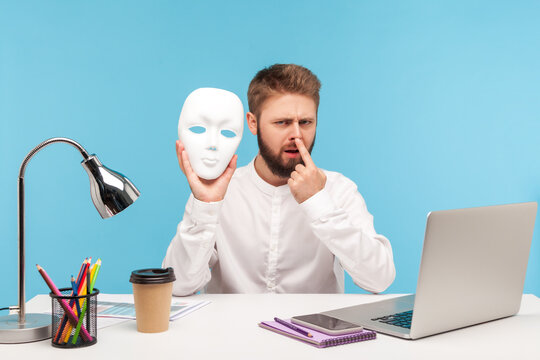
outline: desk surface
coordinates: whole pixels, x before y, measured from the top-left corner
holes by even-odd
[[[278,316],[284,318],[299,314],[324,311],[336,308],[369,302],[394,296],[390,295],[326,294],[287,294],[211,295],[195,295],[190,298],[211,300],[210,304],[185,317],[170,323],[169,331],[157,334],[145,334],[137,332],[135,321],[129,321],[98,330],[98,344],[86,348],[78,349],[54,349],[48,340],[33,343],[12,345],[0,345],[1,359],[29,358],[40,359],[109,359],[114,354],[122,358],[139,359],[287,359],[293,358],[300,359],[434,359],[540,359],[540,299],[533,295],[524,295],[520,311],[516,316],[417,340],[406,340],[379,334],[376,340],[323,349],[318,349],[258,327],[258,322]],[[38,295],[28,302],[27,312],[46,311],[50,304],[48,295]]]

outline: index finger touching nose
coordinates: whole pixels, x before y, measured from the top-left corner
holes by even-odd
[[[298,148],[300,154],[306,166],[313,166],[315,165],[305,145],[301,139],[297,138],[295,138],[295,142]]]

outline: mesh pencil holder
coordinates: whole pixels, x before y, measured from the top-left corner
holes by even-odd
[[[75,348],[93,345],[97,342],[97,297],[99,290],[94,288],[92,294],[77,296],[71,296],[72,292],[72,288],[61,288],[59,290],[62,296],[60,296],[50,293],[52,304],[52,345],[61,348]],[[81,317],[83,321],[79,321]],[[79,305],[77,308],[77,301]]]

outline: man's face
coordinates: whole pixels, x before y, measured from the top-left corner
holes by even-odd
[[[308,96],[296,94],[280,94],[268,98],[263,104],[257,124],[257,137],[260,153],[262,157],[274,175],[287,179],[297,164],[304,164],[293,139],[298,138],[302,140],[310,153],[314,145],[316,131],[317,111],[315,102]]]

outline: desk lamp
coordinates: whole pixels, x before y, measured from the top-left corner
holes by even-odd
[[[125,209],[139,197],[140,193],[136,187],[123,175],[104,166],[94,154],[90,155],[79,143],[67,138],[52,138],[43,142],[30,151],[21,164],[18,181],[18,227],[19,249],[19,291],[18,306],[10,307],[10,310],[18,313],[0,317],[0,343],[22,343],[46,339],[51,336],[51,315],[31,313],[25,314],[25,250],[24,241],[25,237],[24,228],[24,175],[27,164],[34,155],[43,148],[53,143],[62,142],[67,143],[78,149],[84,158],[81,164],[89,175],[91,197],[94,204],[102,218],[109,218]]]

